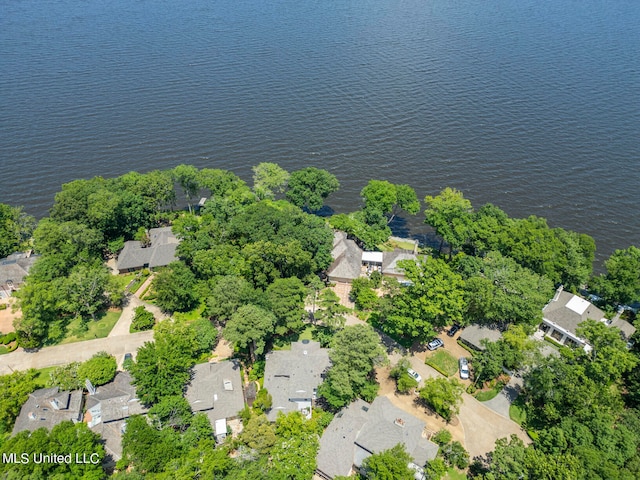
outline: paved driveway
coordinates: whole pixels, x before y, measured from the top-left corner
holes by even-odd
[[[510,418],[509,411],[511,403],[517,398],[522,388],[522,379],[514,376],[512,376],[508,384],[501,390],[497,396],[490,400],[482,403],[487,407],[499,414],[507,418]]]
[[[125,353],[135,354],[138,348],[148,341],[153,341],[153,330],[132,334],[110,337],[43,348],[36,352],[26,352],[21,348],[11,353],[0,356],[0,374],[7,374],[17,370],[25,370],[31,368],[37,369],[65,364],[76,361],[86,361],[98,352],[105,351],[115,356],[120,366]]]

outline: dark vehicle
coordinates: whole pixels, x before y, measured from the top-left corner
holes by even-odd
[[[446,334],[450,337],[452,337],[460,330],[460,326],[456,324],[454,324],[449,330]]]
[[[124,357],[124,361],[128,361],[126,360],[132,361],[132,354],[130,353],[125,353]]]
[[[444,342],[441,339],[437,338],[428,343],[427,348],[432,351],[444,346]]]

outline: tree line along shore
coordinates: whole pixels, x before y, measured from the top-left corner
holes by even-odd
[[[139,397],[149,410],[150,422],[133,416],[123,438],[123,456],[115,469],[114,477],[193,478],[206,474],[218,478],[312,478],[321,434],[335,413],[358,398],[371,402],[379,392],[374,370],[385,356],[373,327],[406,347],[426,343],[449,325],[497,325],[505,335],[471,360],[476,384],[494,381],[504,369],[524,371],[524,389],[520,401],[533,444],[527,447],[518,439],[503,440],[488,457],[459,462],[461,446],[442,441],[440,456],[424,466],[427,478],[440,478],[448,468],[463,468],[468,476],[482,478],[638,478],[640,474],[640,379],[637,342],[630,349],[615,333],[595,322],[585,323],[580,331],[594,349],[561,348],[558,355],[540,357],[528,339],[542,320],[542,312],[559,284],[569,292],[586,294],[611,317],[619,309],[631,323],[635,321],[634,302],[640,301],[640,249],[634,246],[614,252],[605,263],[606,273],[593,275],[595,243],[588,235],[549,226],[543,217],[512,218],[491,203],[475,208],[459,190],[447,188],[421,202],[411,186],[371,179],[362,190],[359,210],[327,217],[317,215],[330,195],[339,189],[339,180],[328,171],[312,167],[290,172],[271,162],[255,166],[252,187],[229,171],[180,165],[173,169],[69,182],[56,195],[49,216],[37,222],[19,207],[0,204],[0,258],[30,249],[39,257],[14,295],[22,313],[14,325],[17,344],[29,350],[59,343],[79,329],[86,329],[111,307],[121,307],[126,298],[121,280],[106,267],[106,260],[117,257],[130,240],[149,243],[149,230],[168,226],[179,240],[175,261],[156,270],[147,298],[175,320],[155,324],[143,308],[137,311],[136,329],[154,328],[154,342],[145,345],[128,367]],[[304,334],[330,348],[332,364],[318,390],[318,406],[309,422],[290,414],[270,423],[263,414],[271,407],[267,391],[241,414],[245,433],[217,446],[210,428],[182,397],[195,363],[206,361],[221,336],[231,344],[248,380],[262,382],[266,352],[287,346]],[[405,283],[374,273],[352,281],[353,313],[370,325],[345,328],[347,310],[327,284],[335,231],[345,232],[360,248],[370,251],[386,248],[394,218],[422,213],[441,241],[436,248],[421,245],[416,260],[401,260]],[[99,450],[99,440],[81,426],[60,428],[48,434],[9,436],[21,406],[36,387],[34,372],[17,372],[0,380],[8,394],[0,413],[1,451],[30,450],[66,435],[84,435]],[[89,364],[58,371],[49,383],[63,388],[83,388],[71,383],[80,367],[104,384],[115,376],[114,362],[101,355]],[[459,386],[442,383],[421,389],[420,398],[432,407],[449,387],[452,407],[439,410],[444,419],[455,410]],[[386,470],[404,453],[386,452],[368,462],[368,475]],[[415,387],[405,374],[405,363],[393,371],[400,392]],[[97,478],[107,475],[101,466],[88,464],[75,471]],[[2,464],[0,471],[15,473],[28,466]],[[400,466],[400,476],[370,478],[412,478]],[[179,198],[186,202],[186,209],[176,208]]]

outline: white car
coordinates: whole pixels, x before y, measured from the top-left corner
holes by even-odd
[[[460,379],[469,379],[469,371],[468,362],[466,358],[462,357],[459,360]]]
[[[417,372],[410,368],[408,368],[407,371],[408,374],[419,383],[423,380],[422,379],[420,375]]]

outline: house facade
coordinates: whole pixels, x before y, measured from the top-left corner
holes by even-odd
[[[108,456],[107,463],[117,462],[122,456],[122,436],[126,428],[126,421],[131,415],[147,413],[147,409],[137,398],[135,387],[132,383],[132,378],[128,372],[118,372],[113,381],[96,388],[87,382],[88,395],[86,401],[86,411],[83,419],[91,429],[105,440],[105,450]]]
[[[349,239],[345,232],[338,231],[334,233],[334,240],[332,254],[333,261],[327,271],[327,275],[330,282],[351,283],[354,279],[371,274],[374,270],[384,275],[393,277],[401,281],[405,279],[403,270],[398,265],[399,260],[417,260],[417,255],[411,251],[398,249],[391,251],[364,251],[353,240]]]
[[[176,250],[180,241],[173,233],[170,227],[163,227],[148,230],[150,244],[146,247],[142,242],[136,241],[127,241],[119,255],[117,261],[117,269],[120,274],[132,272],[145,268],[153,268],[165,266],[178,259],[176,255]]]
[[[35,391],[30,394],[27,400],[23,405],[14,425],[13,432],[14,434],[25,430],[34,431],[40,428],[46,428],[50,430],[56,425],[64,421],[70,420],[76,423],[81,421],[82,417],[83,396],[81,390],[71,391],[60,391],[58,387],[40,389]]]
[[[187,387],[185,397],[189,403],[194,413],[201,412],[206,414],[214,430],[216,440],[221,441],[227,436],[227,421],[237,417],[239,412],[244,408],[245,403],[240,372],[240,365],[236,360],[213,363],[205,363],[194,365],[192,372],[192,378]]]
[[[604,312],[585,299],[566,291],[560,285],[553,298],[543,309],[543,321],[540,328],[545,334],[560,344],[572,347],[580,347],[588,350],[591,348],[585,339],[578,336],[576,332],[579,325],[588,319],[600,321],[611,327],[619,329],[623,337],[627,339],[635,332],[635,328],[627,322],[618,318],[613,321],[608,320],[605,316]]]
[[[320,343],[307,340],[292,343],[291,350],[283,350],[270,352],[266,357],[264,386],[272,397],[273,401],[271,410],[266,414],[270,421],[275,421],[279,411],[284,414],[294,411],[299,411],[309,419],[311,415],[311,410],[315,403],[318,386],[322,383],[325,371],[330,367],[329,350],[321,347]]]
[[[359,399],[351,404],[336,415],[320,439],[320,447],[317,458],[317,475],[323,479],[330,480],[337,476],[348,476],[362,468],[364,460],[372,454],[376,454],[402,443],[413,460],[409,465],[416,473],[416,478],[424,478],[424,466],[426,462],[435,458],[439,447],[428,439],[425,422],[394,406],[387,397],[377,397],[371,404]]]

